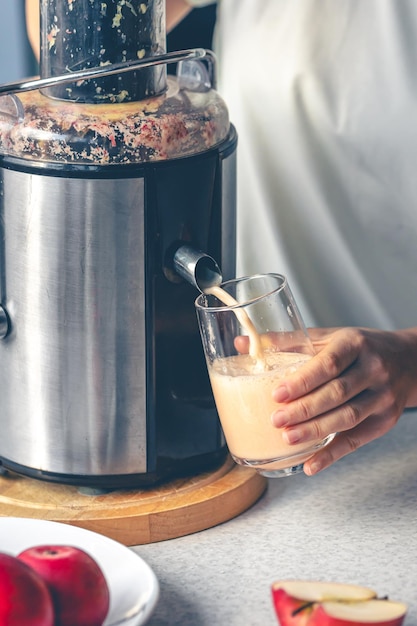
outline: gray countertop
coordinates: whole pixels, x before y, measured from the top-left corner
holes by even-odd
[[[153,569],[160,583],[160,597],[148,626],[277,626],[269,587],[274,580],[291,578],[310,579],[355,583],[373,588],[380,595],[403,601],[410,606],[404,626],[415,626],[417,622],[417,410],[405,414],[391,432],[341,460],[315,477],[307,477],[303,474],[281,479],[271,479],[266,492],[256,504],[235,519],[210,529],[185,537],[133,548]]]

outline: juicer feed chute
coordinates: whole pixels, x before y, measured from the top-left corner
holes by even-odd
[[[126,1],[92,0],[40,0],[41,33],[41,53],[40,64],[42,77],[55,76],[79,70],[106,66],[131,60],[154,57],[165,52],[165,0]],[[166,90],[166,68],[162,65],[153,65],[139,72],[133,71],[79,81],[70,85],[57,84],[44,92],[51,97],[78,102],[93,103],[131,102],[161,94]]]
[[[0,460],[5,467],[27,475],[53,481],[110,488],[152,484],[171,477],[206,470],[222,462],[226,451],[208,380],[194,308],[197,281],[175,270],[175,251],[197,251],[218,262],[226,279],[235,275],[235,169],[236,135],[229,121],[226,106],[213,87],[214,56],[208,51],[196,50],[165,54],[164,0],[135,2],[80,0],[69,2],[41,0],[41,79],[0,86],[0,216],[2,232],[0,254],[0,370],[4,386],[0,399]],[[178,62],[177,76],[166,76],[166,62]]]

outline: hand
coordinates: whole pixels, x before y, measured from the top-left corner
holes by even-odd
[[[288,376],[274,392],[274,399],[281,404],[271,418],[275,427],[285,427],[284,436],[289,443],[299,443],[325,437],[334,432],[338,433],[332,442],[305,463],[304,470],[307,475],[313,475],[359,447],[383,435],[394,427],[405,408],[417,405],[417,328],[391,332],[361,328],[331,329],[312,329],[308,331],[318,354],[295,373]]]

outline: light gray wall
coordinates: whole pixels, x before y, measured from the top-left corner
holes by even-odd
[[[38,72],[26,35],[24,11],[24,0],[0,0],[0,83],[8,82],[32,76]]]

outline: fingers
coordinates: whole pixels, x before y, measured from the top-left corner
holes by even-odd
[[[306,395],[288,402],[291,398],[289,394],[286,402],[280,394],[283,385],[273,392],[274,400],[280,399],[280,403],[271,417],[272,422],[275,427],[283,427],[306,422],[316,416],[321,416],[328,413],[338,407],[338,421],[343,417],[345,422],[351,422],[351,426],[355,426],[357,419],[357,414],[362,414],[363,410],[353,403],[345,404],[355,397],[358,403],[360,395],[366,388],[366,378],[359,364],[356,368],[350,368],[343,374],[333,379]],[[300,377],[304,377],[301,367],[297,373]],[[344,411],[345,415],[341,415],[340,411]],[[362,397],[361,404],[365,401]]]
[[[240,335],[236,337],[235,336],[234,343],[235,349],[241,354],[245,354],[249,352],[249,338],[246,336]]]
[[[405,406],[407,399],[407,389],[397,381],[404,379],[401,358],[396,366],[393,358],[383,359],[377,351],[370,349],[359,333],[359,339],[351,342],[344,353],[343,349],[346,333],[339,333],[339,339],[332,339],[332,350],[324,348],[320,354],[302,367],[294,374],[287,376],[284,382],[273,393],[274,400],[279,402],[277,409],[270,418],[276,427],[286,427],[306,422],[316,417],[319,421],[310,423],[306,428],[319,430],[319,426],[329,422],[331,416],[333,423],[325,434],[351,428],[371,414],[384,414],[388,411],[392,414],[398,414]],[[326,378],[327,372],[320,371],[323,367],[330,370],[330,378],[312,391],[308,389],[312,382]],[[339,355],[334,359],[328,360],[328,353]],[[305,393],[300,395],[294,390],[305,388]],[[340,349],[336,345],[340,338],[342,342]],[[345,370],[341,369],[353,359]],[[326,420],[321,419],[326,415]]]
[[[314,347],[319,350],[325,345],[329,342],[329,340],[334,333],[343,329],[339,328],[309,328],[308,333],[309,337],[312,342]]]
[[[321,340],[319,339],[326,338],[329,336],[342,329],[342,327],[330,327],[326,328],[322,327],[309,327],[308,330],[308,334],[312,341]]]
[[[273,397],[276,402],[287,402],[301,397],[309,393],[330,381],[337,378],[355,362],[360,353],[359,334],[348,330],[333,333],[331,343],[327,343],[313,359],[305,364],[294,374],[288,375],[273,393]]]
[[[297,422],[295,426],[288,425],[284,428],[283,435],[284,440],[291,444],[307,443],[318,439],[322,439],[335,432],[342,432],[355,429],[360,423],[369,418],[371,414],[380,415],[386,414],[391,415],[396,414],[392,406],[388,407],[385,404],[383,395],[369,391],[365,391],[355,397],[350,401],[309,421],[301,422],[296,418]],[[274,419],[272,423],[276,426]]]
[[[338,460],[377,438],[387,433],[395,424],[399,420],[399,415],[396,416],[388,413],[383,416],[372,415],[352,429],[345,432],[338,433],[332,442],[325,447],[304,463],[304,471],[306,475],[312,476],[327,468]]]

